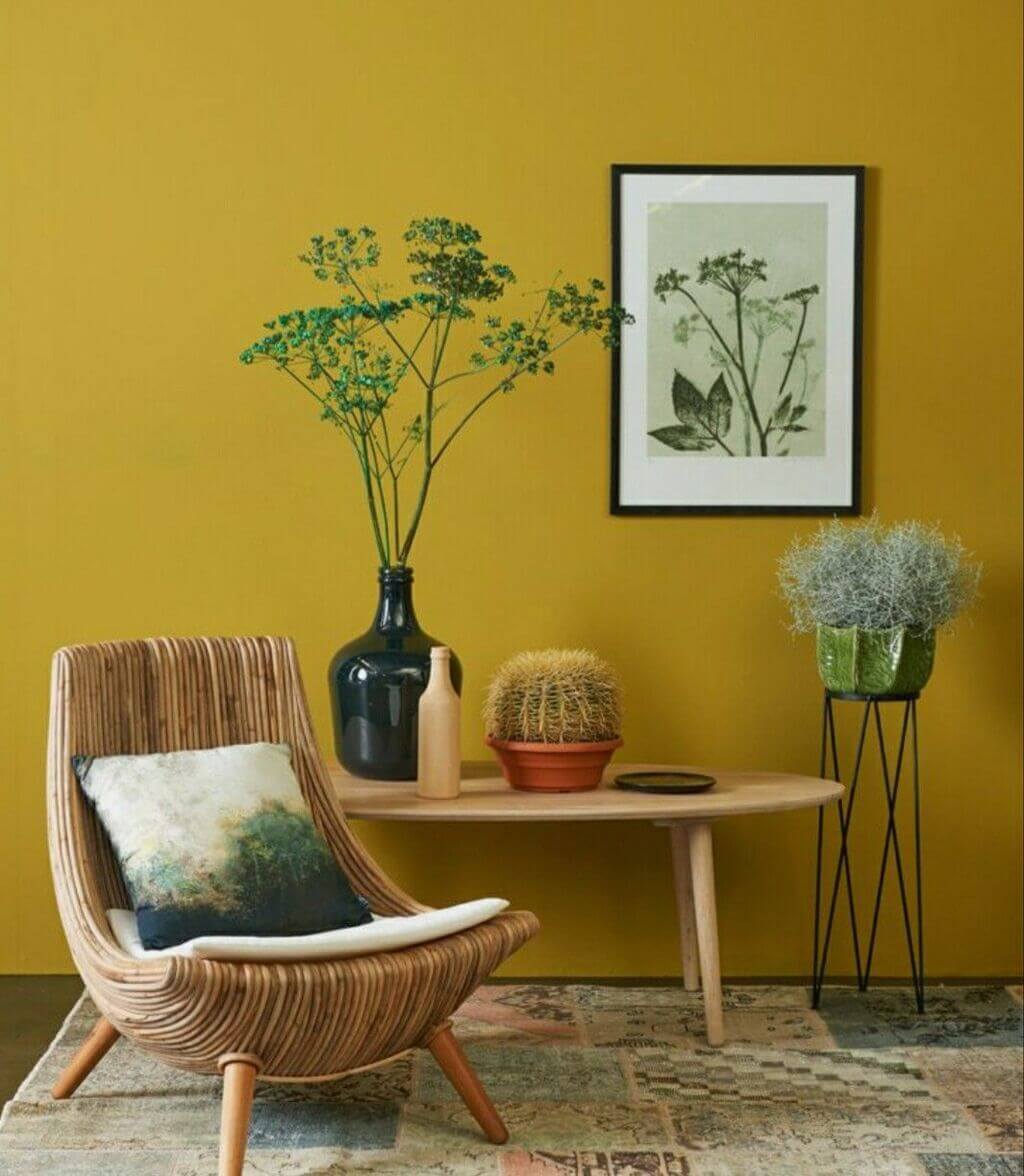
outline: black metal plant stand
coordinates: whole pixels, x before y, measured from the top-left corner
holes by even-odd
[[[911,972],[918,1012],[924,1013],[924,961],[921,874],[920,795],[916,704],[918,693],[880,696],[841,693],[825,690],[819,774],[824,777],[830,751],[833,780],[841,781],[833,702],[862,703],[863,709],[853,769],[846,796],[838,802],[840,844],[823,935],[821,931],[824,810],[818,809],[812,998],[812,1008],[819,1007],[840,892],[845,883],[858,987],[862,992],[868,989],[877,934],[883,891],[890,855],[894,858]],[[878,743],[888,816],[868,943],[863,965],[853,890],[848,839],[871,717]],[[896,808],[909,738],[913,775],[914,847],[916,947],[896,818]],[[904,705],[894,769],[890,773],[890,759],[887,754],[880,707],[891,703]]]

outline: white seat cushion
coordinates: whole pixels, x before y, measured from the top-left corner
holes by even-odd
[[[202,936],[165,949],[145,949],[141,944],[135,911],[119,909],[108,910],[107,914],[114,936],[124,951],[139,960],[175,955],[227,961],[277,961],[349,958],[394,950],[437,939],[472,927],[488,920],[507,908],[508,902],[502,899],[486,898],[409,916],[375,917],[370,924],[304,935],[263,937],[255,936]]]

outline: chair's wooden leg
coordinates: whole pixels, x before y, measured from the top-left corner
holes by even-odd
[[[51,1091],[52,1097],[58,1100],[70,1097],[118,1039],[121,1033],[105,1018],[100,1018],[72,1060],[59,1076]]]
[[[223,1085],[218,1176],[241,1176],[245,1157],[254,1092],[255,1082],[259,1068],[257,1060],[247,1055],[228,1055],[217,1063],[223,1075]]]
[[[724,1041],[724,1033],[715,888],[711,824],[704,822],[689,825],[689,845],[696,921],[708,1044],[719,1047]]]
[[[687,991],[696,991],[700,986],[698,948],[694,907],[688,831],[686,825],[676,821],[669,826],[671,842],[684,986]]]
[[[428,1048],[482,1130],[489,1141],[495,1144],[504,1144],[508,1138],[508,1131],[453,1034],[450,1026],[445,1026],[426,1042]]]

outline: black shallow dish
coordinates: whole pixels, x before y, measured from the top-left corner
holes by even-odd
[[[704,792],[712,788],[716,783],[715,778],[704,774],[685,772],[652,772],[625,773],[616,777],[614,782],[616,787],[626,790],[659,794],[683,794]]]

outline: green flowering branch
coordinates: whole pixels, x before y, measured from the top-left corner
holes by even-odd
[[[517,277],[507,265],[491,262],[479,246],[482,237],[472,226],[440,217],[413,220],[404,234],[411,290],[400,297],[389,297],[371,277],[382,256],[374,230],[337,228],[331,236],[315,236],[300,258],[318,280],[341,287],[337,304],[287,312],[263,324],[268,333],[240,353],[241,363],[271,362],[318,402],[321,418],[337,427],[352,447],[361,473],[375,545],[382,566],[405,565],[420,526],[437,463],[478,412],[498,394],[511,392],[522,377],[555,373],[554,354],[579,335],[595,335],[604,347],[617,347],[622,324],[633,321],[623,308],[604,301],[602,282],[553,284],[537,293],[543,297],[531,319],[521,319],[488,312],[466,367],[448,368],[449,348],[461,329],[474,328],[479,308],[499,303]],[[403,475],[417,450],[423,458],[407,521],[403,527]],[[407,408],[401,392],[410,377],[419,388],[418,404]],[[483,387],[463,398],[455,382],[475,380]],[[455,422],[442,434],[437,419],[451,405]]]

